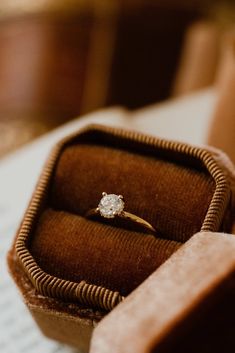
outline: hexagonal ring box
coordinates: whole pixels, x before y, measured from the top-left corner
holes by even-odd
[[[151,274],[156,273],[189,242],[191,237],[197,232],[224,232],[231,233],[234,214],[234,169],[227,157],[219,151],[196,147],[183,143],[161,139],[135,132],[106,126],[91,125],[64,139],[55,146],[44,168],[9,255],[8,261],[11,273],[23,296],[27,306],[44,334],[51,338],[64,342],[88,352],[93,328],[118,305],[121,309],[130,293],[136,290]],[[86,216],[87,211],[98,206],[103,191],[108,194],[123,195],[125,202],[125,209],[147,221],[157,230],[155,234],[141,228],[134,222],[119,218],[110,219],[102,217],[98,214],[91,218]]]

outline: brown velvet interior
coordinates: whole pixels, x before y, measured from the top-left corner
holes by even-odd
[[[190,167],[151,155],[138,153],[130,148],[126,150],[115,144],[108,146],[107,142],[99,143],[92,143],[88,140],[81,143],[74,143],[66,147],[59,158],[53,177],[47,206],[40,218],[30,245],[30,250],[36,261],[44,271],[61,278],[78,282],[82,280],[118,291],[123,295],[127,295],[136,287],[170,256],[180,245],[195,233],[200,230],[216,186],[211,176],[203,169]],[[125,197],[125,209],[143,218],[152,224],[157,230],[157,236],[148,235],[139,229],[130,227],[126,229],[126,224],[98,218],[94,219],[88,219],[84,217],[86,211],[97,206],[103,192],[121,194]]]
[[[123,229],[85,219],[84,217],[61,211],[56,211],[48,209],[43,214],[38,225],[32,248],[34,256],[37,260],[39,265],[55,276],[77,282],[84,280],[90,283],[104,286],[112,290],[120,291],[122,295],[127,295],[137,286],[175,251],[179,248],[180,244],[178,242],[162,239],[158,239],[153,236]],[[59,246],[54,246],[56,242]]]
[[[138,215],[152,224],[163,237],[178,241],[184,242],[195,233],[200,230],[215,188],[214,182],[211,176],[204,171],[191,168],[178,164],[145,155],[139,155],[125,150],[98,145],[80,144],[66,148],[58,163],[52,187],[51,203],[53,208],[66,211],[83,216],[89,209],[97,207],[103,191],[110,193],[123,194],[125,201],[125,209],[134,214]]]

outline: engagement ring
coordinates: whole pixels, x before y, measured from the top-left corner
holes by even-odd
[[[86,215],[88,217],[94,215],[99,215],[105,218],[109,218],[109,219],[117,217],[120,217],[131,221],[136,223],[140,225],[146,229],[151,231],[155,233],[156,231],[154,227],[148,222],[141,218],[131,213],[124,211],[124,209],[125,203],[122,195],[110,194],[105,193],[107,192],[103,192],[102,197],[99,203],[97,208],[92,209],[87,212]]]

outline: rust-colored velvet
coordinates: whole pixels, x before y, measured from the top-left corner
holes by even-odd
[[[200,230],[215,189],[213,178],[201,166],[184,165],[183,159],[173,162],[168,155],[162,159],[158,156],[137,151],[135,144],[127,146],[121,142],[92,138],[88,136],[68,145],[62,150],[53,174],[46,207],[40,217],[30,244],[30,250],[37,263],[45,272],[60,278],[76,282],[84,280],[89,283],[103,286],[109,289],[120,292],[123,296],[127,295],[143,281],[191,236]],[[123,222],[119,219],[111,220],[104,219],[100,216],[88,219],[84,216],[88,210],[97,206],[103,192],[121,194],[125,197],[125,209],[130,212],[139,216],[150,222],[157,230],[156,236],[147,233],[132,222]]]
[[[143,281],[175,251],[185,241],[201,228],[206,213],[215,188],[214,181],[205,171],[145,155],[142,155],[113,146],[90,143],[84,143],[68,145],[60,156],[53,176],[49,198],[49,206],[41,216],[30,245],[30,250],[39,266],[46,272],[58,277],[76,282],[84,280],[90,283],[103,286],[115,291],[119,291],[123,295],[127,295]],[[88,219],[84,215],[89,209],[97,206],[103,191],[125,195],[126,210],[140,216],[150,222],[157,230],[157,236],[148,235],[133,224],[124,223],[119,220],[105,220],[100,217]]]
[[[128,294],[179,248],[183,242],[192,236],[194,232],[200,229],[214,192],[215,187],[213,179],[199,161],[184,154],[153,147],[153,145],[128,139],[128,135],[123,134],[123,138],[107,133],[101,133],[95,129],[70,138],[57,148],[45,168],[32,201],[34,207],[35,197],[42,196],[38,213],[34,215],[33,227],[30,233],[27,245],[37,264],[47,273],[61,278],[78,282],[84,280],[90,283],[104,286],[112,290],[117,290],[124,295]],[[42,295],[36,291],[34,280],[29,281],[28,274],[23,267],[19,265],[15,245],[9,255],[9,265],[15,280],[25,297],[27,305],[44,333],[51,337],[83,348],[88,346],[88,342],[92,329],[105,313],[78,303],[74,304],[68,301]],[[118,192],[126,197],[126,209],[150,221],[157,229],[157,236],[131,230],[126,228],[127,224],[105,222],[101,218],[87,219],[83,214],[91,207],[96,207],[103,190],[110,192]],[[192,273],[187,262],[192,257],[190,253],[190,257],[185,263],[185,269],[188,273],[187,284]],[[193,273],[204,273],[199,260]],[[177,281],[179,276],[168,276],[168,283],[173,283],[173,277]],[[168,287],[163,296],[172,291]],[[207,240],[207,234],[203,233],[203,237]],[[200,245],[196,250],[201,252]],[[226,166],[225,160],[221,165]],[[58,155],[58,160],[53,159]],[[33,212],[31,208],[27,212]]]
[[[107,313],[92,309],[78,303],[65,302],[54,298],[50,298],[40,295],[30,281],[21,265],[20,266],[15,253],[15,245],[14,243],[8,254],[8,264],[10,272],[30,312],[43,333],[50,338],[66,344],[77,347],[78,350],[84,352],[88,352],[90,338],[94,327]]]
[[[42,216],[39,222],[36,233],[31,244],[31,252],[41,268],[55,276],[77,282],[84,280],[90,283],[104,286],[112,290],[118,291],[123,295],[127,295],[143,281],[175,251],[179,248],[180,243],[173,241],[157,238],[151,235],[125,230],[89,220],[87,220],[83,217],[60,211],[46,210]]]
[[[202,232],[195,235],[162,266],[122,303],[103,319],[93,333],[90,353],[178,353],[215,353],[230,353],[235,351],[234,331],[235,327],[235,305],[234,301],[235,289],[235,237],[229,234]]]
[[[140,155],[119,149],[106,147],[99,145],[80,144],[71,146],[64,151],[59,160],[52,183],[52,207],[58,210],[62,210],[83,216],[91,208],[97,207],[103,191],[110,193],[122,194],[124,196],[126,210],[139,216],[150,222],[163,237],[184,242],[201,229],[202,224],[215,188],[213,179],[204,171],[163,160],[145,155]]]

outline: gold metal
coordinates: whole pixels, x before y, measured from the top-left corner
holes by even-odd
[[[149,231],[156,233],[156,229],[148,222],[140,217],[128,212],[121,210],[121,212],[115,213],[114,211],[113,216],[109,217],[105,217],[100,211],[100,207],[98,205],[98,207],[88,210],[86,214],[85,213],[85,217],[91,217],[96,215],[100,215],[101,217],[108,218],[112,218],[119,217],[124,219],[129,220],[138,224]],[[106,192],[103,192],[102,195],[104,197],[109,196]],[[123,200],[123,196],[121,195],[114,195],[119,197],[117,198]],[[123,208],[124,206],[124,201],[123,203]]]

